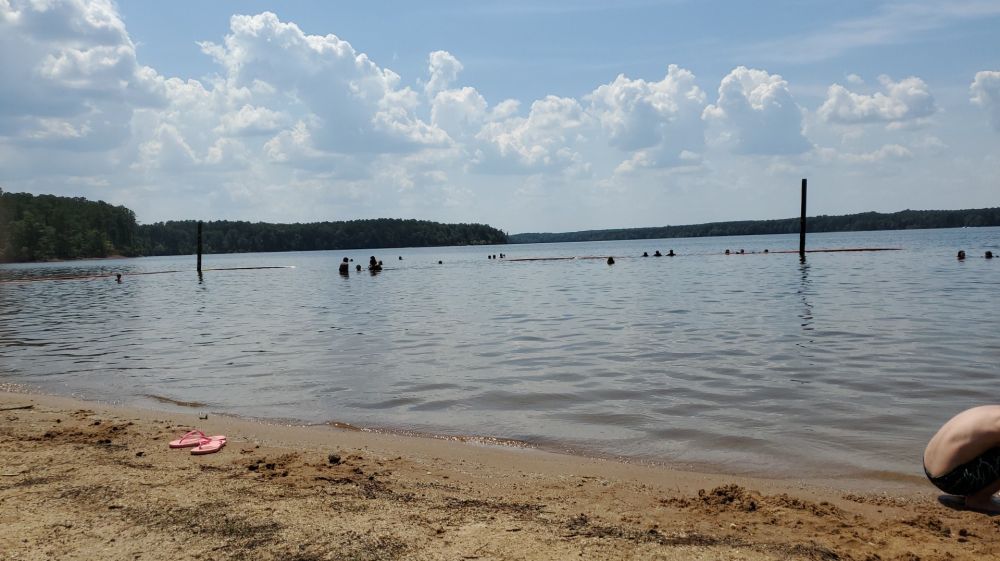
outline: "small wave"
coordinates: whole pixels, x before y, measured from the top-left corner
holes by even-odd
[[[151,394],[143,394],[143,396],[154,400],[161,403],[166,403],[179,406],[193,408],[200,408],[205,407],[208,405],[202,402],[178,400],[168,397]]]

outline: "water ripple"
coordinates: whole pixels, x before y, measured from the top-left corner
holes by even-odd
[[[814,243],[825,246],[904,246],[905,252],[811,254],[805,264],[786,254],[725,257],[721,250],[735,245],[755,251],[796,247],[797,236],[778,236],[504,247],[510,257],[617,256],[613,268],[596,259],[523,262],[484,259],[500,248],[437,248],[392,250],[405,258],[391,271],[340,278],[335,269],[344,255],[361,262],[376,251],[205,256],[219,266],[295,265],[296,269],[209,272],[200,283],[187,257],[0,266],[0,381],[35,384],[54,392],[165,406],[201,406],[241,415],[390,428],[435,434],[486,435],[566,449],[756,474],[919,472],[919,450],[943,419],[972,404],[995,401],[1000,327],[1000,260],[955,262],[954,249],[986,247],[1000,235],[1000,228],[816,235]],[[628,257],[670,245],[680,255],[670,261]],[[58,276],[88,277],[77,280],[32,280]],[[114,283],[114,272],[124,272],[124,284]]]

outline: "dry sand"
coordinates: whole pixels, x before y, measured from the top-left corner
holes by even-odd
[[[0,559],[151,559],[393,560],[398,559],[638,559],[981,560],[1000,556],[1000,519],[940,507],[931,487],[918,481],[893,481],[889,492],[858,484],[753,479],[678,471],[520,449],[316,427],[289,427],[221,417],[131,409],[23,393],[0,393]],[[201,457],[167,447],[167,442],[192,426],[229,437],[228,445],[219,453]]]

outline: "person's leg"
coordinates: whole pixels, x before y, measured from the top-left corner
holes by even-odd
[[[965,503],[968,508],[996,513],[1000,513],[1000,502],[992,496],[1000,490],[1000,478],[998,480],[981,490],[971,495],[965,496]]]

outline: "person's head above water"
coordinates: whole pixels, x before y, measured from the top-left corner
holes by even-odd
[[[959,250],[957,255],[957,259],[962,260],[963,260],[966,258],[966,254],[964,250]]]
[[[614,258],[609,256],[607,259],[607,263],[608,265],[612,265],[616,263],[615,262]]]
[[[986,250],[984,257],[987,259],[991,259],[994,257],[993,252],[988,250],[987,252]]]
[[[349,262],[349,258],[345,257],[343,259],[343,263],[347,263]]]

